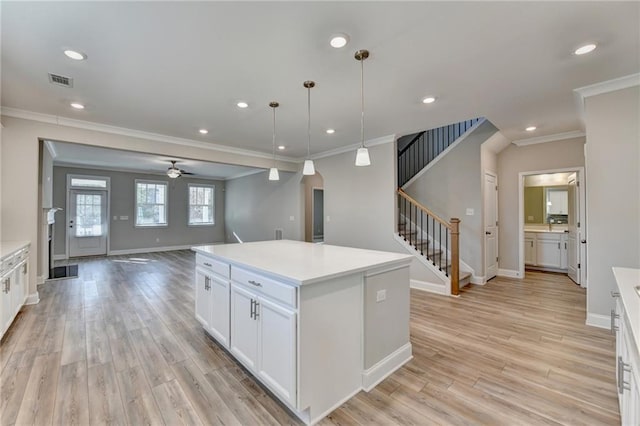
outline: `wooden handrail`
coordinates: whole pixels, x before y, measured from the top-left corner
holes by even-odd
[[[422,205],[403,191],[402,189],[398,189],[397,191],[399,195],[408,200],[418,208],[426,213],[444,226],[451,230],[452,230],[452,224],[441,218],[436,214],[430,210],[426,207]]]

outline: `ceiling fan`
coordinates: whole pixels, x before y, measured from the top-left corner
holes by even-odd
[[[169,178],[178,178],[182,176],[183,175],[193,175],[193,173],[187,172],[185,170],[179,169],[176,165],[177,161],[175,160],[170,160],[171,164],[166,173]]]

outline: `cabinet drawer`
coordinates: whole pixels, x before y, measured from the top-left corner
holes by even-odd
[[[0,268],[3,272],[7,272],[10,270],[17,264],[18,260],[15,255],[11,255],[2,260],[2,264],[1,264]]]
[[[265,295],[275,300],[279,301],[295,308],[297,306],[296,287],[284,284],[256,273],[248,271],[238,267],[232,266],[231,271],[231,279],[250,288],[255,291]]]
[[[225,278],[229,278],[229,264],[198,254],[196,256],[196,265],[207,269]]]

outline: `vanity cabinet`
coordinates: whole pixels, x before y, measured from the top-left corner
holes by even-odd
[[[535,233],[525,233],[524,241],[525,265],[536,265],[536,238]]]
[[[28,292],[29,260],[29,244],[20,244],[2,243],[3,252],[0,262],[0,339],[8,329],[25,302]]]
[[[567,270],[567,250],[568,246],[566,233],[550,232],[525,232],[524,243],[524,247],[525,265],[541,269],[547,269],[555,271],[563,271]]]
[[[640,271],[626,268],[613,268],[617,283],[617,291],[611,293],[616,299],[615,309],[611,311],[611,327],[616,335],[616,380],[621,421],[621,425],[640,425],[640,336],[637,335],[640,330],[640,301],[633,288],[640,279]]]

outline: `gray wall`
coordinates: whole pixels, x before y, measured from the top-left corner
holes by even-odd
[[[226,242],[236,242],[232,234],[234,230],[244,242],[254,241],[271,240],[275,239],[275,228],[283,229],[283,239],[303,240],[303,187],[301,183],[302,173],[292,173],[280,171],[280,181],[268,181],[268,171],[259,173],[226,181],[225,202]],[[294,220],[289,220],[292,215]]]
[[[617,266],[640,268],[640,146],[639,109],[640,87],[635,87],[591,97],[585,99],[587,143],[586,190],[588,222],[587,227],[587,271],[588,277],[587,314],[606,315],[615,304],[608,292],[615,288],[615,281],[610,267]]]
[[[511,145],[498,154],[498,171],[499,237],[499,268],[518,272],[519,238],[519,172],[559,169],[584,166],[584,138],[576,138],[539,144],[522,146]],[[587,179],[586,185],[587,189],[590,184]]]
[[[66,236],[66,174],[77,174],[107,176],[111,178],[110,206],[110,251],[211,243],[224,241],[224,181],[187,178],[170,179],[165,176],[137,173],[64,167],[54,167],[53,203],[55,207],[62,207],[65,211],[56,213],[54,254],[61,255],[65,253]],[[168,226],[155,228],[135,228],[135,182],[136,178],[168,182]],[[215,226],[188,226],[188,195],[187,188],[188,182],[215,185]],[[121,216],[128,216],[128,220],[119,220]],[[113,216],[118,216],[118,220],[113,221]]]
[[[455,217],[460,218],[460,258],[472,268],[477,276],[484,276],[484,234],[482,217],[483,211],[483,172],[481,157],[481,145],[494,134],[497,130],[490,122],[486,121],[415,181],[404,189],[409,195],[446,220]],[[466,211],[469,207],[475,211],[472,216],[467,216]]]

